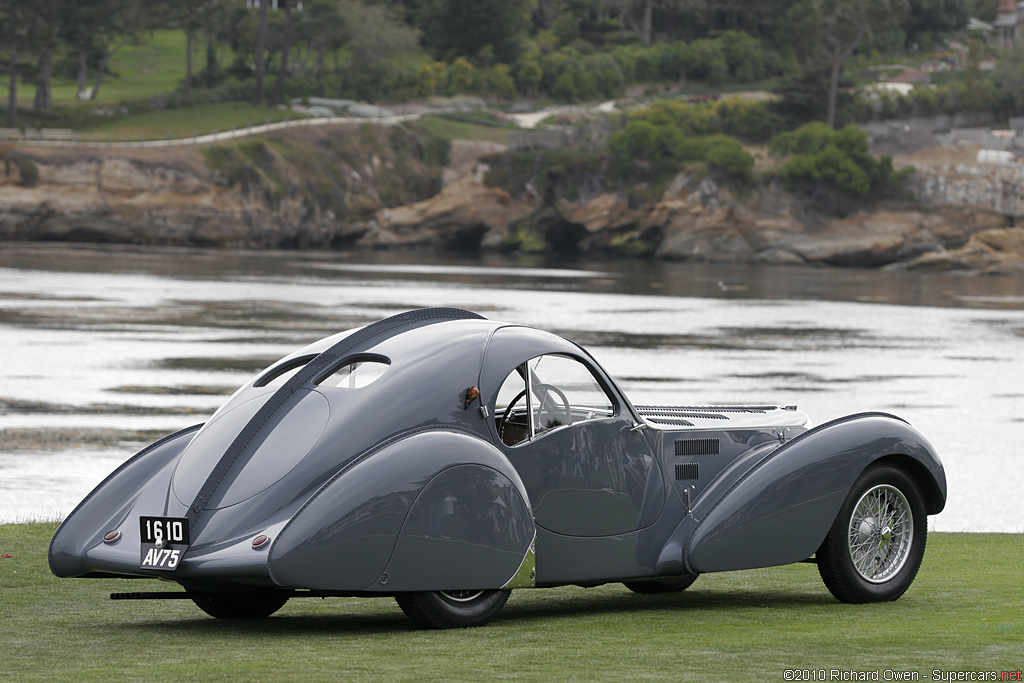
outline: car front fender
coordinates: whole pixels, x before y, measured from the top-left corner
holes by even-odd
[[[942,465],[929,441],[903,420],[883,413],[866,413],[844,417],[804,433],[786,444],[750,460],[741,459],[725,471],[696,500],[692,510],[694,525],[684,549],[685,564],[690,572],[712,572],[788,564],[810,558],[823,541],[855,481],[866,468],[884,458],[905,469],[922,492],[930,515],[942,510],[946,495],[946,481]]]

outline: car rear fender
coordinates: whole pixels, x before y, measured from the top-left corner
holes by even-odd
[[[158,507],[165,505],[173,465],[203,425],[199,424],[172,434],[150,445],[125,462],[95,487],[64,521],[54,534],[49,547],[49,564],[52,572],[59,577],[84,576],[90,574],[120,574],[126,568],[139,566],[138,544],[131,544],[120,536],[116,541],[104,544],[103,537],[109,531],[123,529],[125,537],[138,536],[138,525],[126,527],[126,520],[144,491],[159,491],[153,500]],[[167,514],[164,506],[141,514]]]
[[[533,541],[533,521],[525,488],[509,461],[493,446],[476,436],[446,427],[426,427],[399,435],[360,457],[318,490],[273,540],[269,558],[271,577],[280,586],[324,590],[385,592],[455,588],[452,577],[486,579],[486,588],[497,588],[495,575],[507,581],[520,569]],[[490,536],[480,524],[501,515],[502,505],[518,508],[502,524],[513,518],[525,537],[517,544],[502,543],[504,536]],[[458,524],[444,524],[445,512],[458,518]]]
[[[843,502],[860,474],[868,467],[884,458],[905,469],[920,488],[930,515],[942,510],[947,492],[944,471],[935,451],[923,436],[903,420],[883,413],[864,413],[845,417],[805,432],[783,446],[736,461],[735,467],[726,468],[693,504],[691,524],[683,524],[677,532],[685,531],[689,538],[683,547],[685,565],[690,572],[705,572],[753,568],[797,562],[812,556],[827,534]]]

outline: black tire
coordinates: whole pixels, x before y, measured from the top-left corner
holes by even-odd
[[[220,619],[258,619],[267,617],[279,610],[288,600],[290,596],[288,592],[273,590],[264,590],[260,591],[228,592],[190,592],[189,596],[200,609],[211,616]]]
[[[690,574],[681,577],[677,577],[648,581],[637,581],[623,582],[623,585],[630,590],[639,594],[655,594],[676,592],[680,592],[691,586],[700,574]]]
[[[915,577],[922,561],[927,539],[927,517],[923,499],[918,487],[903,470],[883,465],[866,470],[853,486],[826,538],[816,553],[819,572],[827,588],[840,601],[846,603],[882,602],[896,600],[908,589]]]
[[[433,629],[463,628],[481,626],[487,623],[505,605],[511,591],[507,590],[485,590],[481,591],[447,591],[402,593],[395,596],[397,602],[405,614],[421,627]]]

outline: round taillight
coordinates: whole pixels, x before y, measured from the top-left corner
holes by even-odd
[[[254,549],[258,549],[264,546],[269,543],[270,537],[264,534],[260,534],[252,540],[252,546]]]
[[[103,541],[106,543],[113,543],[120,539],[122,533],[118,530],[111,530],[106,533],[103,537]]]

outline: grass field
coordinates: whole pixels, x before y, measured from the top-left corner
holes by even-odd
[[[434,135],[449,140],[459,139],[483,141],[490,141],[506,145],[508,144],[510,129],[478,125],[466,122],[453,120],[437,116],[425,116],[417,122]]]
[[[1015,671],[1024,666],[1024,539],[1019,535],[932,534],[919,577],[906,595],[892,604],[842,605],[829,596],[812,565],[804,564],[761,570],[704,575],[685,593],[662,596],[636,596],[617,583],[590,589],[517,590],[494,622],[483,628],[437,632],[416,630],[391,599],[295,599],[270,619],[253,622],[218,621],[208,617],[187,601],[113,602],[106,598],[113,591],[173,589],[168,584],[146,581],[56,579],[48,570],[45,553],[55,524],[0,525],[0,569],[0,674],[17,681],[93,680],[324,681],[379,680],[599,680],[782,681],[787,669],[823,670],[827,681],[832,669],[874,672],[913,672],[925,680],[936,671]]]
[[[130,141],[188,137],[229,130],[289,119],[306,118],[303,114],[289,110],[260,106],[246,102],[225,102],[174,109],[168,109],[126,116],[82,128],[79,132],[82,140],[117,141],[121,140]]]
[[[139,45],[125,45],[116,50],[111,56],[108,68],[109,73],[103,80],[96,100],[92,104],[111,104],[127,100],[140,99],[173,92],[185,77],[186,63],[186,37],[182,30],[157,30],[146,37],[145,42]],[[54,78],[50,86],[54,104],[76,104],[77,83],[74,78]],[[25,107],[30,105],[35,93],[34,82],[19,83],[19,99]],[[205,45],[200,41],[195,41],[193,57],[194,70],[198,71],[205,63]],[[232,57],[229,50],[224,49],[220,57],[222,63],[227,64]],[[95,73],[90,71],[86,86],[93,87]]]

